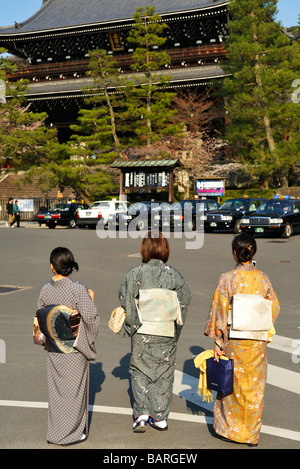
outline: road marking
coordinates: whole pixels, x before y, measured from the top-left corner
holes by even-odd
[[[272,342],[268,343],[268,348],[277,350],[289,353],[295,353],[295,345],[293,348],[293,344],[295,341],[295,339],[291,339],[286,337],[275,335],[273,338]]]
[[[197,393],[198,383],[199,379],[181,371],[175,370],[173,393],[198,407],[203,411],[207,411],[213,414],[214,403],[216,392],[212,391],[213,397],[213,401],[209,403],[203,402],[201,397]],[[300,394],[300,374],[272,365],[268,364],[267,383],[285,390],[298,394]],[[213,425],[213,415],[199,415],[171,412],[168,417],[171,419],[194,423],[199,423],[209,425]],[[261,432],[272,436],[284,438],[296,441],[300,441],[300,432],[270,426],[266,425],[262,425]],[[0,406],[13,407],[48,409],[48,402],[4,400],[0,400]],[[132,416],[132,409],[128,408],[111,406],[89,405],[89,412],[116,414]],[[295,350],[291,346],[293,339],[277,336],[277,340],[272,343],[272,348],[291,353]]]
[[[6,285],[0,285],[0,294],[3,295],[9,294],[12,293],[19,291],[23,291],[28,289],[32,289],[34,287],[24,286]]]
[[[296,441],[300,441],[300,432],[292,431],[287,429],[283,429],[275,427],[270,426],[262,425],[261,430],[261,432],[270,435],[288,439]]]
[[[262,425],[261,432],[270,435],[292,440],[296,441],[300,441],[300,432],[270,426]],[[213,417],[187,414],[182,413],[170,412],[169,419],[177,420],[181,421],[211,425],[213,424]],[[5,400],[0,400],[0,406],[26,408],[31,408],[48,409],[48,402],[37,402]],[[132,416],[132,409],[120,407],[93,405],[95,406],[89,405],[89,411],[97,413],[105,413]]]
[[[298,373],[285,369],[272,365],[268,364],[267,379],[267,383],[285,390],[298,394],[300,394],[300,373]]]
[[[0,406],[13,407],[32,408],[48,409],[48,404],[47,402],[27,401],[4,400],[0,400]]]

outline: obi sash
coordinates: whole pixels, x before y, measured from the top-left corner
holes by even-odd
[[[272,327],[272,301],[266,299],[259,295],[253,294],[237,294],[233,296],[232,316],[228,318],[228,324],[231,325],[229,334],[229,338],[247,339],[267,341],[268,336],[268,332]]]
[[[159,288],[139,290],[139,296],[136,302],[139,318],[142,325],[138,330],[137,333],[170,337],[174,337],[175,333],[175,320],[180,325],[182,325],[181,311],[179,301],[176,292],[171,290]]]
[[[39,324],[41,332],[47,337],[47,342],[51,344],[51,351],[62,353],[77,353],[78,351],[73,347],[75,340],[70,324],[70,317],[74,310],[63,305],[49,305],[38,310],[36,314]]]

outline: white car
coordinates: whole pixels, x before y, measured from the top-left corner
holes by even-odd
[[[100,219],[106,227],[109,215],[119,213],[127,213],[129,202],[114,199],[110,201],[95,201],[89,208],[84,210],[82,209],[77,211],[77,218],[76,222],[77,226],[82,227],[95,228]]]

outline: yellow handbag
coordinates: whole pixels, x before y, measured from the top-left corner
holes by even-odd
[[[114,333],[117,334],[119,333],[121,329],[125,319],[125,310],[120,306],[116,308],[115,308],[111,314],[108,324],[109,329]]]

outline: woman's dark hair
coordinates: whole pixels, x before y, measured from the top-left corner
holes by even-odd
[[[245,263],[251,261],[256,253],[257,247],[255,239],[251,235],[243,233],[234,238],[232,242],[232,251],[235,251],[238,263]]]
[[[163,236],[161,232],[153,232],[149,231],[145,237],[142,242],[141,249],[142,263],[148,263],[152,259],[159,259],[166,263],[169,257],[170,248],[169,247],[169,243],[167,239]]]
[[[80,269],[76,261],[75,263],[74,257],[72,253],[69,249],[62,247],[56,247],[51,253],[50,258],[50,262],[55,270],[57,274],[61,275],[66,276],[70,275],[74,268],[77,272]]]

